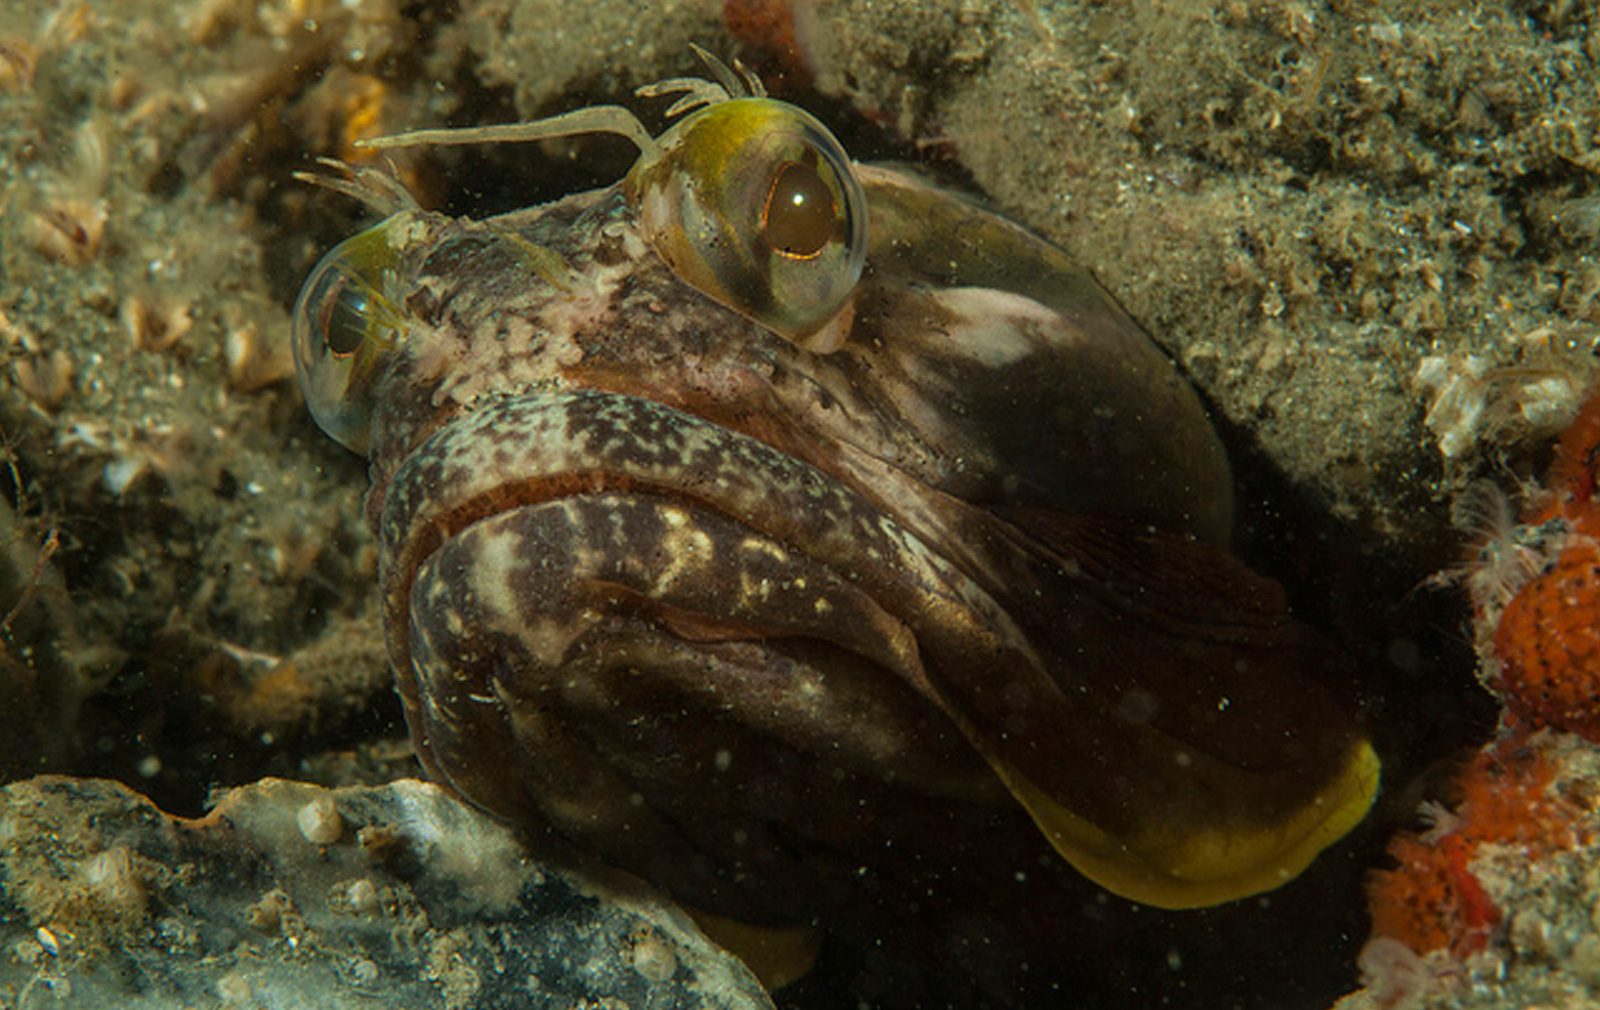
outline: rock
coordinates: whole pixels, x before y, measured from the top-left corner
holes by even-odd
[[[267,1007],[326,1008],[400,1006],[419,1010],[476,1008],[699,1008],[771,1010],[768,996],[741,963],[708,942],[680,910],[640,886],[596,881],[534,862],[509,831],[433,785],[412,780],[334,790],[273,778],[225,792],[208,815],[194,821],[167,815],[141,795],[113,781],[42,776],[0,788],[0,1005],[40,1006],[68,996],[74,1008]]]

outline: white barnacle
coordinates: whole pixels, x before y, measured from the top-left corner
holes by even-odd
[[[1440,452],[1449,461],[1467,454],[1482,438],[1504,437],[1508,431],[1554,432],[1565,426],[1577,410],[1596,373],[1591,357],[1550,346],[1552,334],[1543,327],[1522,338],[1529,350],[1518,362],[1498,366],[1475,354],[1423,356],[1411,378],[1415,388],[1431,395],[1423,422],[1436,435]]]
[[[303,805],[296,814],[297,826],[308,842],[320,846],[332,845],[342,836],[343,820],[331,795],[322,794]]]
[[[1475,443],[1487,401],[1487,386],[1482,380],[1488,364],[1476,355],[1460,357],[1427,356],[1420,361],[1412,379],[1416,386],[1433,394],[1423,422],[1436,436],[1441,454],[1448,460],[1458,457]]]

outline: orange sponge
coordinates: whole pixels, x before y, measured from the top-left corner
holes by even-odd
[[[1555,557],[1554,563],[1522,587],[1506,606],[1495,629],[1494,651],[1500,665],[1494,682],[1511,713],[1526,719],[1532,726],[1549,726],[1600,742],[1600,542],[1585,537],[1576,539]]]
[[[1547,726],[1600,741],[1600,497],[1596,485],[1600,456],[1600,390],[1596,388],[1561,437],[1545,490],[1528,500],[1522,531],[1541,534],[1524,538],[1539,543],[1533,567],[1499,614],[1481,612],[1480,619],[1494,622],[1491,642],[1493,661],[1485,665],[1486,683],[1504,700],[1508,714],[1534,727]]]

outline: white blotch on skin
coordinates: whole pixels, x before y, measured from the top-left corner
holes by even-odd
[[[1030,298],[1014,293],[983,287],[949,288],[938,295],[939,305],[961,319],[966,326],[953,327],[950,342],[964,350],[970,359],[987,368],[999,368],[1016,363],[1031,353],[1042,349],[1040,340],[1025,331],[1024,326],[1032,322],[1044,332],[1057,332],[1060,328],[1060,317],[1052,310]],[[963,339],[963,329],[981,335],[981,339]]]

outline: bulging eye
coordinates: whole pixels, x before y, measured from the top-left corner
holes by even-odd
[[[839,142],[813,117],[794,106],[767,98],[740,98],[713,104],[688,117],[660,139],[660,157],[642,160],[627,181],[646,239],[688,284],[782,336],[815,350],[835,347],[848,323],[847,304],[861,274],[867,247],[865,198]]]
[[[293,346],[298,379],[312,416],[326,433],[356,453],[367,452],[372,396],[371,386],[379,361],[394,346],[400,315],[384,292],[391,282],[398,251],[393,241],[402,213],[344,241],[324,255],[302,285],[293,314]]]

